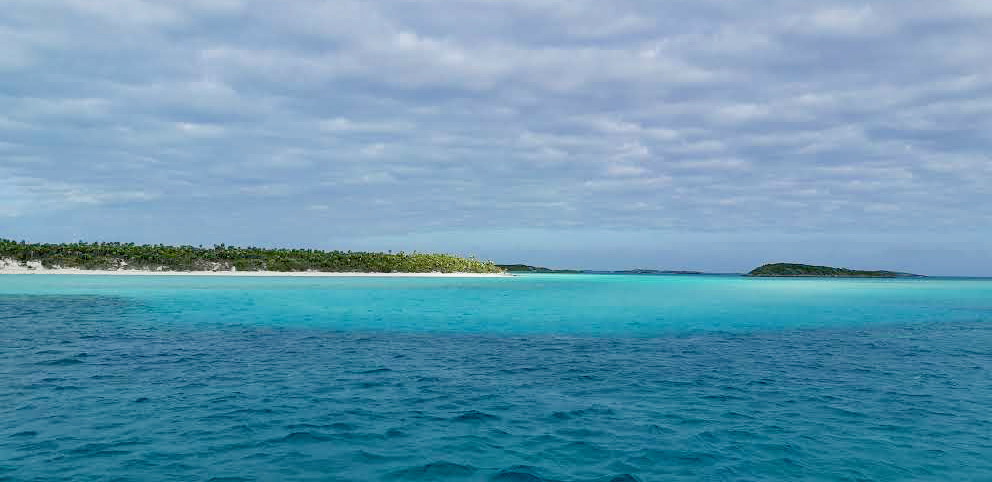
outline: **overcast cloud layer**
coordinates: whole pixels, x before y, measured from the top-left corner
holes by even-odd
[[[39,241],[115,239],[145,242],[230,243],[354,248],[446,250],[514,261],[599,268],[640,266],[740,270],[760,261],[781,259],[923,270],[934,274],[992,274],[992,47],[992,2],[981,0],[859,2],[782,0],[726,1],[451,0],[271,1],[6,0],[0,19],[0,236]]]

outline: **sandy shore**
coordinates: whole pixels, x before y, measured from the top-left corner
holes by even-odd
[[[287,272],[265,271],[187,271],[115,270],[85,270],[74,268],[57,268],[51,269],[42,267],[39,263],[30,263],[26,266],[20,265],[5,260],[0,262],[0,275],[6,274],[25,275],[43,275],[47,274],[64,275],[99,275],[122,276],[223,276],[254,277],[426,277],[484,278],[513,276],[505,273],[365,273],[343,272]]]

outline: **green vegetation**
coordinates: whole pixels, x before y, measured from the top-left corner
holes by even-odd
[[[861,277],[884,278],[907,277],[919,277],[920,275],[887,271],[866,271],[850,269],[787,263],[776,263],[772,264],[766,264],[751,271],[747,276],[760,277]]]
[[[511,264],[507,265],[495,265],[498,267],[508,272],[515,273],[545,273],[568,274],[580,274],[584,271],[574,270],[556,270],[542,267],[538,267],[520,264]]]
[[[12,259],[22,264],[33,261],[49,268],[58,267],[97,270],[131,269],[150,270],[185,271],[257,271],[302,272],[306,271],[391,273],[396,272],[422,273],[433,272],[499,273],[504,271],[491,262],[462,258],[444,254],[347,252],[304,249],[277,249],[247,248],[219,245],[209,248],[188,246],[136,245],[132,243],[104,243],[32,244],[0,239],[0,259]]]

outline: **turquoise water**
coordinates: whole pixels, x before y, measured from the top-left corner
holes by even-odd
[[[462,480],[485,481],[814,480],[992,480],[992,280],[941,280],[764,279],[716,276],[533,275],[491,279],[113,277],[0,275],[0,480]]]

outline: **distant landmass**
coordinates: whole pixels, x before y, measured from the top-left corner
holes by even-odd
[[[560,274],[632,274],[655,275],[697,275],[706,273],[698,271],[670,270],[642,269],[608,271],[586,270],[562,269],[552,269],[521,264],[508,264],[504,265],[495,265],[511,273],[537,273]]]
[[[174,271],[185,272],[202,271],[225,272],[330,272],[353,273],[503,273],[502,269],[491,262],[442,254],[420,253],[389,253],[315,250],[311,249],[271,249],[217,245],[210,247],[151,245],[112,242],[52,244],[34,244],[0,239],[0,264],[50,269],[69,268],[88,270],[124,271]]]
[[[101,271],[246,272],[405,273],[530,273],[648,275],[705,275],[702,271],[642,269],[607,271],[557,269],[521,264],[495,264],[491,262],[442,254],[418,253],[392,253],[329,251],[306,249],[270,249],[216,245],[208,248],[188,246],[140,245],[113,242],[46,244],[36,244],[0,239],[0,271],[68,269]],[[752,277],[826,277],[891,278],[924,277],[916,274],[881,270],[859,270],[791,263],[771,263],[759,267],[744,275]]]
[[[666,274],[671,275],[675,274],[684,275],[694,275],[705,274],[704,272],[698,271],[676,270],[667,270],[645,269],[635,269],[631,270],[612,271],[609,273],[620,274]]]
[[[923,277],[922,275],[882,270],[854,270],[850,269],[790,263],[774,263],[763,265],[749,272],[746,276],[757,277],[849,277],[882,278]]]
[[[579,274],[584,273],[584,271],[578,270],[559,270],[520,264],[508,264],[504,265],[495,265],[499,268],[510,273],[547,273],[570,274]]]

